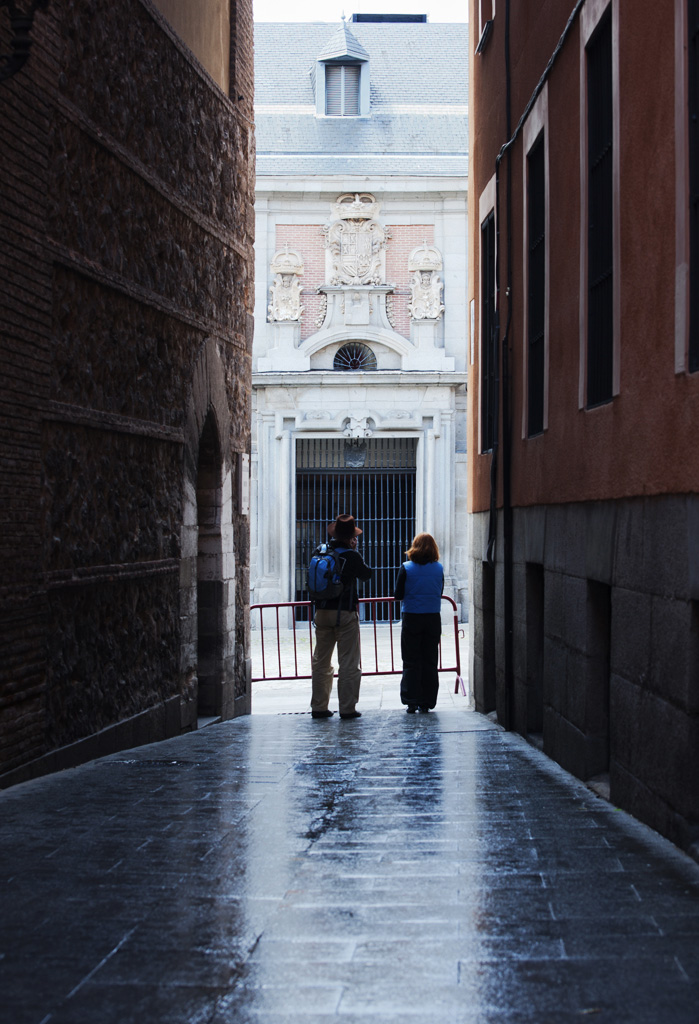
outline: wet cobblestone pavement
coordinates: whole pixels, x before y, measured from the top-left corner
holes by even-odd
[[[533,748],[462,706],[411,717],[398,710],[368,710],[356,721],[313,721],[309,715],[254,715],[166,742],[126,752],[0,793],[0,1020],[5,1024],[299,1024],[394,1022],[429,1024],[555,1024],[590,1019],[611,1024],[695,1024],[699,1019],[699,868],[664,841],[590,792]]]

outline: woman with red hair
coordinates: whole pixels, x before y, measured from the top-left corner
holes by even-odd
[[[417,534],[406,554],[408,561],[404,562],[398,574],[393,596],[402,602],[401,650],[403,665],[400,694],[408,713],[427,712],[435,707],[438,693],[438,656],[441,631],[441,598],[444,581],[444,571],[439,559],[439,550],[435,539],[428,533]]]

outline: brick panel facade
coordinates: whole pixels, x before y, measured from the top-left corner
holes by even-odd
[[[411,295],[410,286],[411,275],[408,269],[408,262],[411,251],[425,240],[432,245],[434,241],[434,227],[430,224],[425,225],[389,225],[390,237],[386,252],[386,281],[396,285],[393,295],[392,309],[395,330],[406,338],[410,338],[410,316],[408,310]]]
[[[303,310],[301,317],[301,340],[305,340],[318,330],[318,319],[324,306],[324,297],[316,291],[318,286],[326,283],[324,234],[321,226],[317,224],[299,225],[276,225],[276,250],[283,248],[285,243],[302,255],[304,263],[304,273],[301,279],[302,288],[301,299]]]
[[[276,249],[281,249],[286,243],[302,255],[304,263],[304,274],[301,279],[302,291],[301,341],[305,340],[319,329],[318,318],[324,306],[324,297],[317,292],[318,286],[326,283],[326,253],[322,228],[316,224],[285,225],[276,225]],[[410,252],[424,241],[434,245],[434,226],[430,224],[419,225],[388,225],[389,239],[386,249],[386,282],[396,286],[392,296],[392,307],[395,330],[406,338],[410,338],[410,316],[408,310],[411,295],[408,263]]]

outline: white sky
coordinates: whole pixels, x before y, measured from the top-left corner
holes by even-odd
[[[429,22],[467,22],[468,0],[253,0],[254,17],[256,21],[291,22],[339,22],[343,13],[349,22],[353,13],[386,13],[427,14]]]

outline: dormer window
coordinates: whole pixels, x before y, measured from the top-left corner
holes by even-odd
[[[317,58],[311,71],[316,101],[316,117],[365,117],[369,115],[369,55],[343,21],[342,27],[334,34]]]
[[[360,112],[360,78],[361,72],[360,65],[354,64],[328,64],[325,68],[325,116],[358,116]]]

